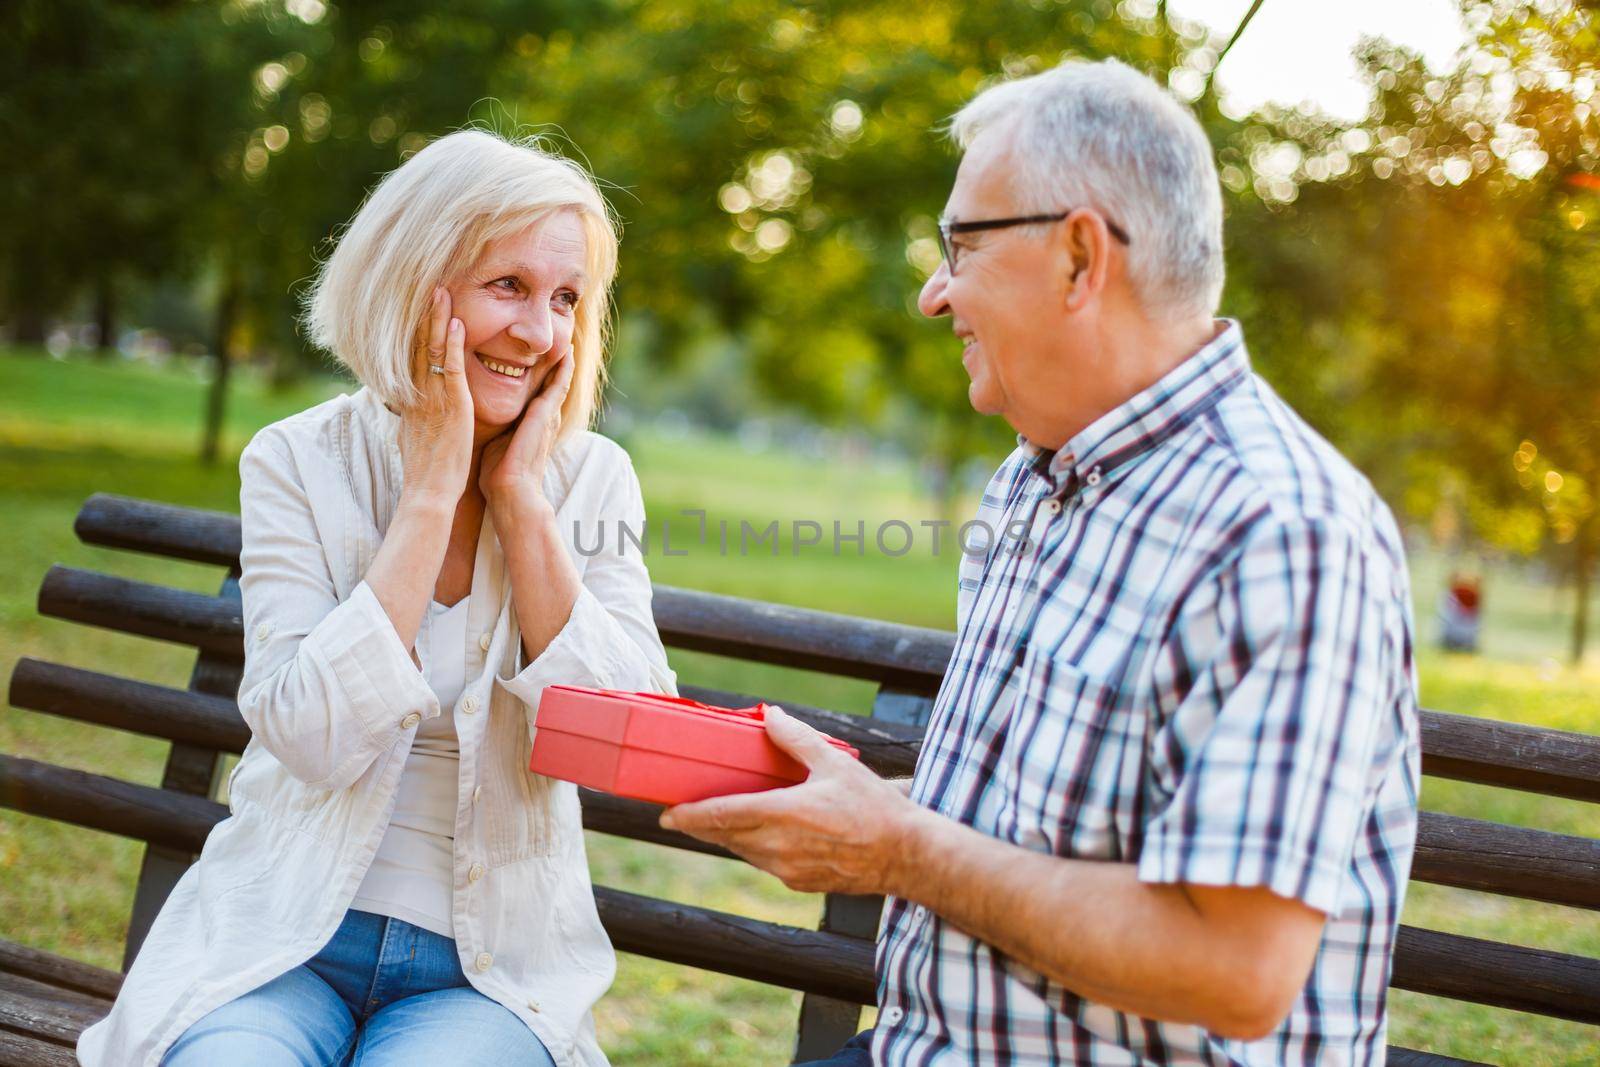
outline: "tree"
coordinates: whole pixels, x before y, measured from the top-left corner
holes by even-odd
[[[1509,549],[1531,553],[1547,538],[1569,566],[1578,602],[1570,655],[1581,660],[1600,528],[1593,502],[1600,475],[1596,417],[1600,409],[1600,321],[1595,284],[1600,248],[1586,224],[1596,217],[1597,130],[1589,105],[1597,77],[1594,14],[1571,4],[1469,0],[1462,8],[1477,41],[1456,70],[1437,76],[1416,56],[1376,40],[1366,43],[1361,58],[1377,93],[1370,114],[1351,125],[1296,112],[1270,112],[1222,153],[1238,180],[1234,240],[1249,240],[1252,254],[1235,259],[1234,287],[1258,336],[1274,337],[1297,362],[1283,377],[1292,393],[1416,519],[1454,496],[1478,535]]]
[[[948,468],[974,453],[1008,447],[1013,436],[993,420],[979,421],[967,406],[965,378],[945,327],[924,322],[910,304],[937,259],[934,226],[958,162],[937,128],[990,77],[1042,68],[1066,56],[1119,56],[1164,77],[1169,55],[1182,51],[1172,25],[1154,17],[1122,17],[1111,4],[908,5],[900,2],[786,4],[770,0],[638,0],[602,29],[527,39],[521,89],[510,94],[581,143],[597,171],[627,191],[617,198],[627,222],[619,296],[626,313],[645,321],[667,360],[683,332],[704,320],[740,340],[766,393],[822,419],[894,434]],[[1189,48],[1204,38],[1189,27]]]

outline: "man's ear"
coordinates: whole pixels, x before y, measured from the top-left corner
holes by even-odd
[[[1078,311],[1103,291],[1108,275],[1111,236],[1102,217],[1086,208],[1072,211],[1058,226],[1061,256],[1065,274],[1064,297],[1066,311]]]

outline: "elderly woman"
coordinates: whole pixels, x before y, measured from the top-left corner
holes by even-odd
[[[589,1011],[614,977],[614,956],[592,900],[575,787],[527,770],[540,692],[554,682],[675,693],[675,681],[652,621],[649,577],[637,554],[588,552],[595,528],[644,520],[639,483],[622,448],[586,429],[595,408],[617,240],[602,197],[580,168],[533,147],[472,130],[438,139],[380,182],[321,271],[308,305],[310,330],[365,386],[260,431],[241,458],[245,659],[239,706],[253,736],[229,783],[232,816],[217,826],[157,918],[108,1018],[84,1032],[77,1053],[89,1065],[604,1064]]]

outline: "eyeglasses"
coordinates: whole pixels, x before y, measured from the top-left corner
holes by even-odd
[[[956,247],[951,242],[951,235],[1001,229],[1023,225],[1062,221],[1072,213],[1071,209],[1057,214],[1043,214],[988,220],[959,221],[939,220],[938,233],[941,252],[953,277],[956,269]],[[1131,240],[1125,229],[1107,218],[1106,225],[1109,232],[1124,245],[1131,246]]]

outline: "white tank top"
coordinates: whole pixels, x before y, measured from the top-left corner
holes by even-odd
[[[465,686],[468,597],[449,607],[430,601],[419,637],[426,651],[424,677],[440,701],[441,715],[420,723],[397,788],[395,806],[388,828],[351,906],[358,910],[391,916],[453,939],[453,835],[458,796],[459,745],[453,712]]]

